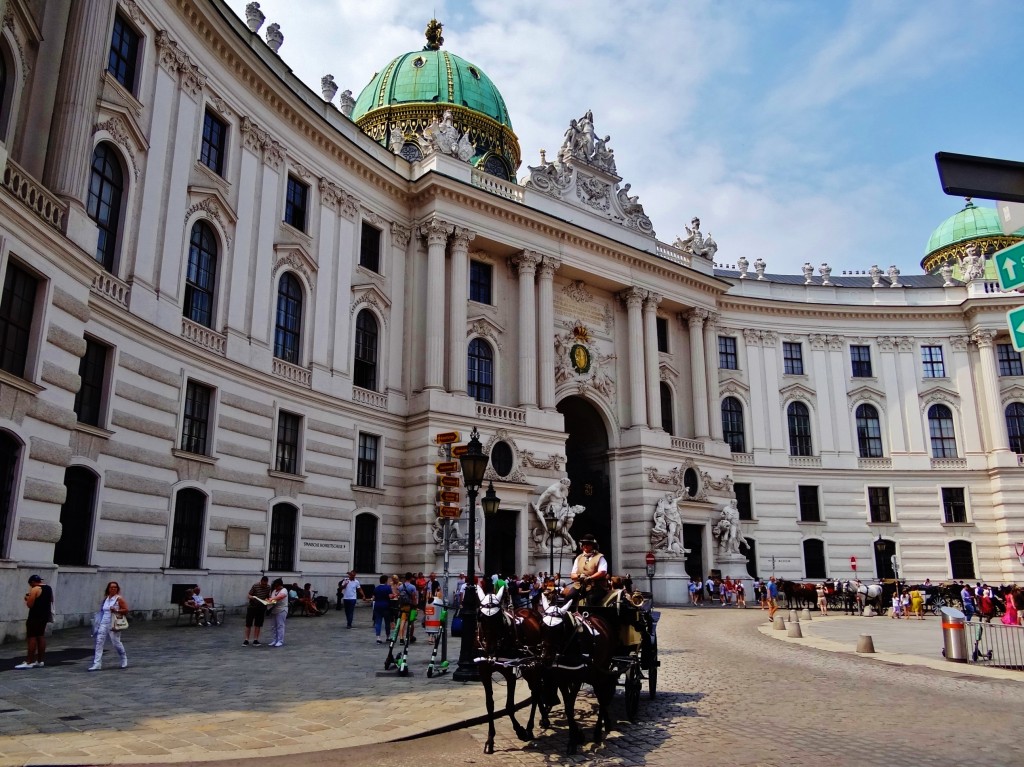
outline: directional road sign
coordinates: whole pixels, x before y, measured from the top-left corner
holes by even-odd
[[[1024,306],[1011,310],[1007,314],[1007,319],[1013,345],[1017,351],[1024,351]]]
[[[446,432],[435,435],[435,444],[441,445],[446,444],[456,443],[460,441],[460,433],[457,431],[449,431],[451,432]]]
[[[460,468],[460,463],[457,461],[448,461],[444,462],[435,463],[435,469],[437,474],[446,474],[459,472]]]
[[[993,257],[995,261],[1000,285],[1003,290],[1014,290],[1024,285],[1024,240],[1016,244],[995,253]]]
[[[461,486],[461,476],[456,476],[443,475],[438,477],[438,484],[443,487],[450,488],[457,488]]]
[[[458,458],[468,453],[468,445],[453,445],[451,453],[453,457]]]
[[[452,506],[442,505],[438,507],[438,516],[445,518],[458,519],[461,514],[461,508],[457,506]]]
[[[460,493],[456,490],[443,490],[438,493],[440,501],[444,503],[458,503],[460,499]]]

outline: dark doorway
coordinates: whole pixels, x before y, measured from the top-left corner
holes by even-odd
[[[706,573],[703,551],[703,543],[704,525],[696,524],[683,524],[683,545],[688,551],[685,562],[685,569],[688,576],[695,580],[703,580]]]
[[[499,510],[495,515],[486,517],[486,536],[484,558],[484,573],[480,574],[489,577],[497,572],[507,576],[514,574],[519,575],[516,563],[516,544],[518,520],[518,511],[512,510]]]
[[[758,578],[757,565],[756,542],[753,538],[745,538],[748,547],[746,550],[747,561],[746,568],[749,576],[754,579]]]
[[[567,434],[566,449],[566,470],[571,483],[569,498],[570,505],[583,505],[587,510],[576,519],[570,531],[573,538],[577,540],[586,533],[594,534],[601,552],[607,557],[610,573],[616,566],[609,554],[613,549],[608,454],[609,442],[603,419],[597,410],[583,398],[572,396],[561,401],[556,408],[564,417]],[[566,573],[570,567],[572,554],[566,553],[568,559],[563,568]]]
[[[893,562],[896,552],[896,546],[895,541],[884,539],[873,541],[876,570],[876,574],[879,579],[893,579],[895,576]]]
[[[66,499],[60,510],[61,536],[54,548],[54,563],[60,565],[87,566],[89,562],[97,478],[93,472],[81,466],[73,466],[66,469],[64,481],[67,493]]]

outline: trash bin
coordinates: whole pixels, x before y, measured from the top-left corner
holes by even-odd
[[[942,615],[941,622],[943,634],[943,655],[947,661],[962,663],[966,663],[969,658],[966,630],[966,619],[964,613],[957,609],[944,606],[941,610]]]

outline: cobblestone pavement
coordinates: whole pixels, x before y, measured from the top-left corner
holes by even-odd
[[[342,614],[290,620],[284,649],[241,647],[240,617],[231,615],[225,628],[175,628],[164,623],[135,623],[124,636],[132,667],[121,671],[108,652],[106,669],[88,674],[90,638],[87,629],[63,632],[51,641],[47,668],[16,672],[21,646],[5,645],[0,656],[0,764],[120,764],[207,761],[228,766],[259,756],[261,763],[286,767],[312,765],[449,767],[460,762],[499,765],[600,764],[691,765],[943,765],[965,760],[982,765],[1020,764],[1019,730],[1024,712],[1023,681],[975,676],[972,669],[894,665],[885,653],[869,658],[848,653],[858,634],[869,625],[877,646],[886,644],[882,631],[910,629],[887,619],[838,618],[807,624],[807,632],[828,634],[827,638],[779,642],[785,632],[759,631],[765,616],[761,611],[665,609],[659,627],[660,672],[657,698],[649,700],[645,684],[638,723],[625,722],[621,690],[612,707],[620,721],[605,744],[584,744],[578,757],[564,757],[565,735],[561,716],[530,745],[517,741],[505,719],[499,724],[495,755],[482,755],[486,727],[478,725],[421,740],[385,743],[469,720],[484,711],[480,687],[424,675],[431,648],[421,638],[412,651],[413,676],[380,675],[386,650],[374,644],[367,611],[360,611],[355,630],[345,630]],[[581,722],[589,731],[594,720],[587,690],[578,703]],[[940,629],[932,622],[933,637],[923,634],[923,654],[933,654]],[[962,743],[964,721],[970,721],[971,741]]]

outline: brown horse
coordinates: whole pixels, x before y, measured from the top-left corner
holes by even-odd
[[[570,613],[572,602],[560,606],[551,603],[542,596],[541,663],[545,680],[556,685],[561,694],[569,729],[568,755],[575,754],[583,736],[575,717],[575,701],[582,683],[588,683],[593,687],[598,704],[598,717],[594,732],[594,742],[599,743],[611,728],[610,705],[614,696],[617,676],[612,666],[612,660],[617,643],[614,630],[607,619],[593,615],[586,616]]]
[[[541,642],[541,625],[539,615],[532,609],[524,607],[511,612],[503,605],[504,587],[496,593],[487,594],[478,586],[479,605],[477,620],[477,646],[481,655],[475,659],[485,694],[488,722],[488,735],[483,752],[491,755],[494,751],[495,725],[492,675],[498,672],[506,681],[506,701],[505,708],[519,740],[528,741],[534,738],[533,725],[536,712],[539,706],[541,714],[540,725],[545,728],[549,727],[548,716],[549,707],[543,696],[543,683],[537,658]],[[531,692],[531,709],[526,727],[520,725],[515,715],[514,699],[517,675],[523,676]]]

